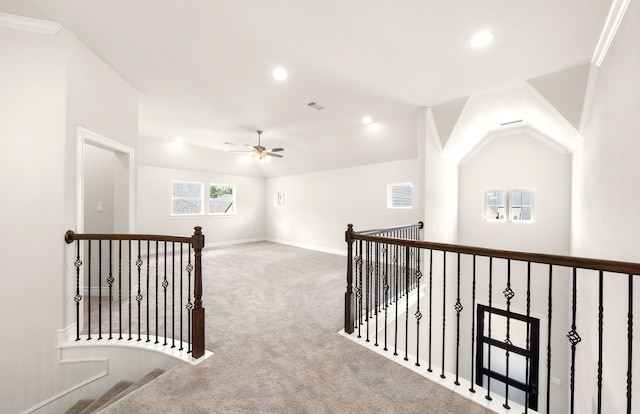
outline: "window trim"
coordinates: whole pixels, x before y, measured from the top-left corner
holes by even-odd
[[[517,188],[511,189],[498,189],[484,190],[483,195],[483,221],[494,223],[532,223],[535,221],[534,210],[534,203],[535,193],[533,189]],[[489,193],[493,193],[504,192],[504,218],[496,218],[492,219],[487,217],[488,199]],[[531,197],[531,203],[523,205],[522,201],[518,206],[514,206],[513,201],[513,193],[514,191],[529,192]],[[522,206],[528,206],[531,210],[531,218],[527,220],[517,219],[513,219],[513,212],[515,207],[522,208]]]
[[[237,213],[237,188],[236,184],[216,183],[209,183],[208,191],[209,197],[207,198],[208,204],[207,215],[213,217],[222,217],[235,216]],[[222,213],[211,212],[211,201],[213,200],[211,197],[211,189],[213,186],[228,187],[232,188],[232,201],[230,205],[227,209],[232,208],[232,211],[228,212],[229,211],[221,212]]]
[[[170,216],[178,218],[187,217],[204,216],[204,185],[202,182],[181,180],[171,180],[171,211]],[[200,204],[200,213],[176,213],[174,210],[174,199],[183,199],[196,200],[196,197],[178,197],[174,196],[174,183],[192,184],[196,184],[200,186],[200,198],[199,196]]]

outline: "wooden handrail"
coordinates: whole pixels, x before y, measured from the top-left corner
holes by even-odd
[[[82,240],[89,241],[93,240],[128,241],[145,241],[168,242],[182,243],[189,244],[194,251],[195,262],[193,268],[194,275],[193,296],[194,299],[191,317],[192,337],[191,343],[192,349],[192,357],[199,358],[205,354],[205,310],[202,305],[202,276],[201,253],[205,245],[205,237],[202,233],[202,227],[196,226],[192,236],[177,236],[161,235],[139,234],[77,234],[71,230],[66,231],[64,238],[67,244]]]
[[[432,250],[466,254],[480,256],[523,261],[534,263],[555,265],[608,272],[622,273],[636,275],[640,275],[640,263],[627,262],[568,256],[524,252],[505,250],[450,244],[383,237],[369,235],[353,232],[351,235],[351,240],[360,240],[391,244]]]
[[[395,231],[416,228],[421,229],[425,226],[422,221],[414,224],[404,225],[393,226],[384,228],[374,229],[356,232],[356,234],[361,235],[371,235],[389,232]]]

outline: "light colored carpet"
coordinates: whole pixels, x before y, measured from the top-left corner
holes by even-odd
[[[100,412],[102,413],[420,413],[429,414],[490,413],[486,409],[348,340],[337,333],[342,328],[344,299],[346,258],[339,256],[265,242],[206,249],[203,256],[204,288],[204,306],[206,310],[206,346],[216,354],[197,366],[182,364]]]

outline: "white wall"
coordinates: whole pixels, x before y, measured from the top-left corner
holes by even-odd
[[[640,36],[640,4],[631,1],[600,69],[592,67],[591,77],[597,74],[595,89],[586,124],[582,146],[574,153],[572,228],[572,251],[574,255],[636,262],[640,261],[640,221],[638,217],[638,206],[640,202],[640,141],[638,135],[640,128],[640,76],[640,50],[636,42]],[[606,276],[604,314],[604,362],[605,386],[603,390],[604,406],[607,412],[626,412],[627,314],[627,278]],[[580,300],[578,304],[578,332],[583,327],[593,327],[578,346],[578,361],[584,368],[577,373],[579,393],[578,412],[587,412],[597,394],[595,374],[597,369],[597,279],[593,276],[580,278],[578,285]],[[634,349],[633,379],[640,377],[640,366]],[[633,392],[633,412],[640,412],[640,401]],[[636,276],[634,297],[640,296],[640,281]],[[635,300],[634,315],[640,315],[640,301]],[[634,332],[638,332],[637,316]],[[618,376],[610,375],[615,370]]]
[[[571,165],[571,156],[567,153],[560,153],[524,132],[517,131],[514,135],[493,139],[468,161],[460,166],[459,177],[459,243],[467,245],[542,253],[568,254],[570,250]],[[512,189],[529,189],[533,191],[534,217],[533,222],[493,222],[484,220],[484,192],[488,190],[510,190]]]
[[[200,171],[196,171],[138,165],[138,219],[137,232],[142,233],[179,235],[190,236],[195,226],[201,226],[205,235],[206,246],[264,238],[264,178],[245,177]],[[212,216],[206,215],[190,217],[172,217],[172,189],[171,184],[173,180],[201,182],[205,184],[205,196],[210,183],[236,184],[236,214],[229,216]]]
[[[387,184],[414,182],[414,192],[418,192],[418,159],[406,160],[333,170],[315,173],[268,179],[266,185],[266,237],[270,240],[305,247],[339,253],[346,252],[344,233],[349,223],[353,224],[356,231],[418,222],[421,218],[421,213],[417,207],[410,209],[387,209]],[[274,195],[282,191],[285,195],[285,206],[281,208],[274,207]]]
[[[0,270],[0,309],[3,337],[0,347],[0,412],[15,413],[42,399],[55,389],[56,331],[63,325],[63,297],[64,207],[65,129],[64,36],[51,36],[0,28],[0,137],[0,185],[4,194],[0,217],[4,234],[0,246],[2,266]]]
[[[0,28],[0,91],[0,126],[1,144],[0,157],[2,188],[9,194],[17,194],[13,201],[2,206],[2,227],[11,237],[5,238],[0,249],[3,265],[0,281],[0,314],[16,316],[2,319],[2,330],[11,336],[0,345],[0,412],[20,412],[77,383],[85,373],[69,366],[59,366],[56,347],[59,331],[73,321],[65,306],[70,303],[73,287],[65,281],[69,263],[63,263],[67,248],[63,240],[64,231],[75,228],[75,158],[76,126],[79,125],[130,145],[135,143],[137,131],[137,94],[120,78],[70,33],[64,30],[53,36]]]

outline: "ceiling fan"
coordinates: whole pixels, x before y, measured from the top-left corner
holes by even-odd
[[[258,137],[258,144],[254,146],[247,144],[243,144],[249,149],[239,150],[230,150],[230,152],[235,152],[250,153],[251,158],[255,160],[260,163],[266,161],[270,161],[270,157],[282,158],[284,156],[276,153],[278,152],[284,151],[284,148],[276,148],[268,149],[261,145],[261,135],[263,131],[257,129]],[[239,145],[231,142],[225,142],[225,144],[232,145]]]

